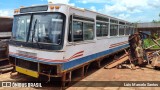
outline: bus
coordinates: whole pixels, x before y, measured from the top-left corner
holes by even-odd
[[[42,76],[47,76],[49,81],[51,77],[52,78],[60,77],[62,81],[72,81],[75,77],[80,78],[85,76],[91,63],[95,62],[99,68],[101,66],[101,62],[103,58],[114,53],[121,51],[129,47],[128,40],[129,35],[134,34],[134,24],[126,21],[96,12],[89,10],[75,7],[64,4],[53,4],[49,3],[48,5],[42,5],[26,7],[22,7],[15,10],[12,33],[12,37],[9,44],[9,59],[11,64],[14,65],[16,71],[23,74],[28,75],[32,77],[39,78]]]

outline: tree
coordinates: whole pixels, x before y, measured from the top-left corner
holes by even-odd
[[[158,20],[154,20],[151,22],[156,23],[160,23],[160,19]],[[160,18],[160,13],[159,16]]]

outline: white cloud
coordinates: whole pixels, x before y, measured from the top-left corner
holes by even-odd
[[[126,20],[127,19],[130,17],[130,14],[125,14],[121,13],[123,14],[119,14],[118,18]]]
[[[96,11],[96,7],[95,6],[91,6],[90,9],[94,11]]]
[[[139,16],[134,16],[137,14],[142,15],[143,12],[143,15],[146,11],[151,10],[151,6],[148,4],[149,0],[110,0],[110,2],[111,4],[106,3],[104,7],[105,8],[98,10],[102,13],[103,13],[116,17],[126,20],[129,20],[134,21],[139,19],[140,21],[140,18],[144,19],[142,20],[146,19],[147,21],[147,14],[145,18],[144,16],[143,18],[141,17],[137,18],[135,18]],[[159,1],[160,1],[160,0],[157,0]]]
[[[75,6],[75,4],[74,3],[78,3],[85,4],[91,3],[95,6],[89,6],[90,9],[94,11],[98,11],[98,12],[102,13],[116,17],[127,20],[129,20],[133,21],[138,20],[138,21],[142,19],[143,20],[147,20],[145,21],[151,20],[152,22],[153,17],[157,16],[155,15],[153,15],[158,13],[160,9],[160,0],[76,0],[75,2],[73,3],[68,3],[72,0],[48,0],[48,2],[59,3],[69,4],[73,6]],[[103,8],[98,5],[101,5],[102,4],[103,6],[104,4]],[[156,13],[153,12],[158,12]]]
[[[90,3],[105,3],[110,1],[104,0],[77,0],[77,2],[85,4]]]
[[[130,17],[127,19],[127,20],[138,23],[143,22],[149,22],[153,20],[153,19],[147,16],[136,16],[136,18],[131,18],[134,16]]]
[[[148,2],[148,6],[149,5],[154,8],[158,8],[160,4],[160,0],[153,0],[150,2]]]
[[[105,6],[104,10],[106,13],[113,14],[121,13],[122,12],[127,11],[127,8],[117,3],[117,4],[111,6],[107,4]]]
[[[5,9],[7,10],[0,10],[0,16],[13,16],[14,12],[13,14],[13,10]]]
[[[128,7],[133,8],[138,7],[147,6],[147,4],[148,0],[112,0],[116,2],[114,3],[120,3],[120,4],[125,6]]]
[[[131,13],[137,13],[145,11],[143,10],[149,8],[148,1],[149,0],[111,0],[113,4],[114,5],[110,5],[110,7],[107,3],[105,6],[105,10],[107,10],[109,14],[112,10],[112,13],[119,13],[123,12],[124,14],[124,12]]]
[[[69,5],[74,6],[75,6],[75,3],[69,3]]]
[[[67,4],[73,6],[75,6],[75,3],[69,3],[70,0],[48,0],[48,2],[52,2],[54,4],[58,3]]]
[[[54,5],[54,3],[58,3],[69,4],[69,0],[48,0],[48,2],[52,2]]]

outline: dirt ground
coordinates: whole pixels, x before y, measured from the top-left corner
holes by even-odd
[[[115,68],[111,69],[107,69],[101,68],[90,75],[81,80],[82,81],[160,81],[160,70],[154,70],[150,68],[145,68],[133,70],[129,69],[117,69]],[[72,86],[66,89],[67,90],[160,90],[160,88],[156,87],[72,87]],[[30,79],[35,79],[24,75],[18,74],[14,74],[11,78],[10,73],[0,74],[0,81],[10,81],[25,80],[23,81]],[[44,90],[42,89],[51,90],[60,90],[60,88],[42,87],[44,88],[22,88],[16,87],[12,88],[0,87],[0,90],[32,90]],[[75,86],[77,84],[76,82]]]

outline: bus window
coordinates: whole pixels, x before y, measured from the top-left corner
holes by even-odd
[[[14,19],[13,23],[14,21],[13,28],[13,39],[19,41],[25,41],[23,42],[27,41],[27,34],[29,30],[29,25],[31,16],[29,15],[23,15],[21,16],[15,16]]]
[[[83,24],[84,28],[84,40],[93,40],[94,36],[94,24],[86,23]]]
[[[73,40],[76,41],[82,41],[83,39],[83,26],[82,22],[74,21],[73,24]]]
[[[106,24],[102,24],[102,29],[101,27],[102,31],[102,36],[108,36],[108,23]]]
[[[125,35],[129,35],[130,34],[130,30],[129,26],[126,26],[126,30]]]
[[[111,24],[110,27],[110,36],[117,36],[118,32],[118,25]]]
[[[97,23],[96,26],[96,35],[99,37],[104,36],[108,36],[108,25],[110,24],[106,23]]]
[[[125,26],[120,25],[119,28],[119,35],[124,35],[125,27]]]
[[[98,36],[102,36],[101,28],[101,24],[99,23],[97,23],[96,26],[96,35]]]
[[[70,42],[75,41],[73,42],[88,40],[93,40],[94,36],[94,19],[83,17],[75,15],[72,17],[71,15],[70,18],[69,30],[68,37],[68,41]],[[72,19],[73,17],[73,21]]]

